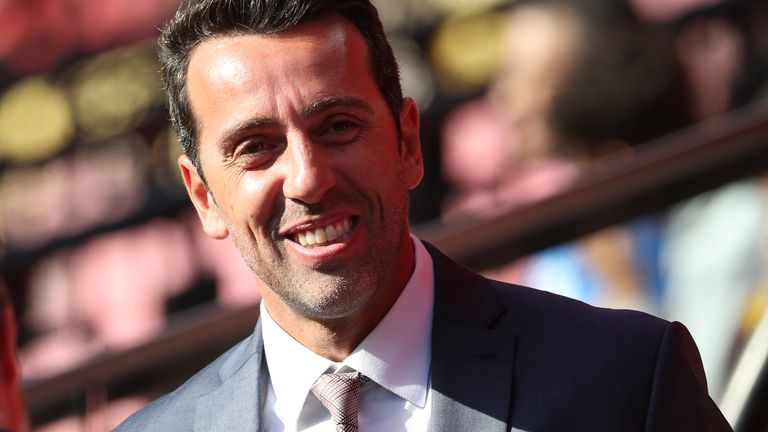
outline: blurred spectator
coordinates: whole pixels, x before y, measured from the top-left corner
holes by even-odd
[[[767,189],[757,181],[746,180],[731,184],[687,201],[670,210],[665,234],[665,243],[661,257],[667,280],[662,313],[669,318],[682,321],[688,326],[699,347],[710,384],[710,394],[719,395],[727,377],[732,348],[737,338],[743,315],[754,292],[768,281],[768,271],[765,240],[768,233]]]
[[[637,14],[623,0],[520,0],[511,7],[504,37],[502,57],[504,66],[491,91],[502,129],[497,143],[486,148],[502,147],[492,156],[468,164],[472,152],[454,150],[458,145],[478,144],[455,134],[446,141],[447,162],[454,153],[463,164],[451,163],[448,178],[465,182],[497,173],[496,184],[486,178],[483,183],[493,185],[493,200],[477,192],[453,201],[472,207],[510,208],[540,190],[539,198],[567,186],[567,180],[551,188],[517,188],[533,161],[559,161],[585,172],[608,155],[631,151],[660,136],[727,111],[765,95],[768,72],[768,4],[762,0],[697,1],[660,3],[649,0],[631,1]],[[765,284],[768,273],[765,263],[766,210],[765,185],[755,180],[733,184],[683,204],[668,214],[668,225],[651,217],[593,234],[571,246],[560,246],[535,255],[521,265],[494,270],[492,275],[606,305],[651,309],[659,300],[668,318],[686,322],[700,346],[713,394],[717,395],[725,378],[727,360],[747,302],[756,288]],[[464,176],[453,173],[460,166],[470,167]],[[461,121],[449,127],[461,131]],[[514,183],[500,180],[519,176]],[[495,189],[510,191],[506,196]]]
[[[669,318],[682,321],[688,326],[700,349],[712,394],[718,397],[726,381],[735,341],[739,340],[739,328],[753,294],[768,282],[768,266],[766,262],[766,236],[768,232],[768,190],[763,180],[753,179],[733,183],[687,201],[671,209],[664,234],[665,242],[661,257],[667,280],[662,312]],[[649,8],[658,6],[653,0],[637,0],[632,3],[648,20],[666,20],[675,33],[674,46],[685,81],[686,101],[692,122],[704,121],[762,97],[768,75],[768,4],[763,0],[731,0],[690,2],[690,7],[678,9],[668,14],[648,14]]]
[[[10,298],[5,286],[0,280],[0,431],[25,432],[28,428],[25,411],[20,388],[20,376],[18,360],[16,354],[16,324]]]
[[[667,21],[688,11],[701,7],[712,5],[717,3],[721,0],[627,0],[639,17],[651,21]]]
[[[711,6],[691,10],[669,23],[675,30],[676,52],[686,79],[689,107],[695,121],[700,121],[754,101],[765,96],[768,80],[768,4],[761,0],[722,0]]]
[[[549,126],[546,114],[570,67],[578,28],[575,18],[566,9],[546,6],[518,5],[507,15],[500,43],[501,71],[493,82],[488,99],[471,102],[458,108],[445,122],[443,148],[443,174],[452,189],[446,202],[443,218],[449,220],[455,216],[469,213],[486,215],[543,198],[561,190],[574,179],[577,171],[573,161],[564,157],[559,150],[557,140]]]
[[[467,211],[478,212],[490,203],[506,208],[547,196],[566,187],[581,172],[589,168],[592,161],[676,130],[690,122],[684,96],[683,77],[678,67],[669,32],[662,28],[641,23],[622,0],[519,0],[508,11],[501,44],[501,69],[491,86],[487,100],[475,101],[460,107],[446,122],[445,130],[443,172],[454,190],[454,196],[445,210],[447,215]],[[477,199],[473,194],[487,193],[492,188],[496,199]],[[454,203],[470,203],[466,209]]]
[[[502,55],[504,67],[494,85],[493,95],[503,112],[510,131],[531,154],[550,155],[554,152],[563,153],[579,159],[592,159],[627,144],[635,145],[677,129],[688,119],[680,99],[680,76],[674,64],[674,53],[666,31],[639,22],[622,0],[523,0],[515,3],[510,11]]]
[[[513,207],[536,201],[559,191],[572,182],[577,173],[576,167],[566,159],[549,154],[529,155],[515,136],[511,138],[502,125],[502,113],[494,109],[487,100],[481,99],[468,102],[452,112],[446,120],[443,133],[442,152],[442,175],[451,188],[444,201],[442,219],[447,222],[470,215],[477,216],[490,216]]]
[[[453,187],[453,194],[447,204],[444,219],[471,212],[485,214],[501,211],[551,195],[566,188],[597,159],[618,152],[677,129],[687,121],[680,75],[667,34],[663,29],[645,25],[637,20],[630,9],[622,1],[552,0],[521,0],[510,6],[502,39],[502,69],[491,87],[489,101],[473,102],[461,107],[446,122],[444,148],[444,173]],[[492,271],[493,276],[523,283],[605,305],[650,309],[659,281],[655,256],[638,251],[658,246],[657,221],[649,219],[599,232],[584,239],[574,246],[560,246],[533,256],[523,264]],[[648,275],[641,274],[636,268],[650,269]]]

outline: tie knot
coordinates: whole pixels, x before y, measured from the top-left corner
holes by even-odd
[[[354,372],[322,374],[312,386],[311,391],[329,411],[337,432],[358,432],[357,416],[360,387],[370,379],[360,373]]]

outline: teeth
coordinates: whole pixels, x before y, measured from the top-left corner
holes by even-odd
[[[315,231],[315,242],[319,244],[324,243],[327,241],[326,235],[324,229],[317,228]]]
[[[295,240],[303,246],[306,247],[312,247],[325,244],[333,241],[347,234],[351,228],[351,223],[349,219],[342,220],[343,221],[328,225],[328,226],[300,232],[295,235]]]
[[[327,241],[332,241],[334,240],[338,237],[337,232],[334,226],[332,225],[331,225],[326,228],[325,233],[325,234]]]

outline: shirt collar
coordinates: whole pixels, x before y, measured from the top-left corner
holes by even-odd
[[[297,419],[314,380],[330,368],[337,370],[347,366],[361,372],[379,385],[422,408],[426,405],[429,380],[429,368],[431,357],[431,330],[434,287],[434,279],[431,257],[421,241],[411,235],[415,254],[415,265],[413,273],[396,302],[378,325],[342,363],[337,364],[316,354],[299,343],[274,322],[263,304],[261,306],[262,333],[271,382],[276,398],[277,408]]]
[[[334,363],[320,356],[303,346],[284,331],[271,317],[262,302],[260,309],[260,318],[262,322],[262,334],[266,359],[269,372],[270,383],[275,394],[275,411],[281,414],[284,419],[297,419],[300,413],[307,395],[316,379]]]
[[[433,283],[434,278],[431,257],[421,241],[412,236],[416,260],[413,273],[398,299],[384,318],[350,355],[343,363],[367,376],[380,385],[421,408],[425,407],[429,380],[429,369],[431,357],[431,331],[433,298],[434,294]]]

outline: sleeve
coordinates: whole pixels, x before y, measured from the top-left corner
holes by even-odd
[[[645,431],[649,432],[664,431],[717,431],[732,431],[731,427],[715,403],[708,394],[706,379],[698,350],[692,337],[684,325],[678,322],[672,322],[666,328],[660,343],[647,415]]]

